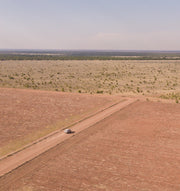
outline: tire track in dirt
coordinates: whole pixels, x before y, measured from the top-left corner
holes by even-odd
[[[23,149],[19,151],[12,153],[9,155],[5,157],[0,160],[0,177],[1,177],[19,167],[43,153],[54,147],[73,136],[97,123],[102,120],[108,117],[114,113],[135,102],[137,100],[133,99],[128,99],[124,101],[116,104],[94,115],[79,122],[71,127],[72,131],[76,131],[75,132],[74,134],[66,134],[61,130],[55,133],[45,137],[45,138],[38,141],[29,145]]]

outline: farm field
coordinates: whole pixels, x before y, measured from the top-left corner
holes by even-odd
[[[0,157],[22,147],[23,146],[29,143],[58,129],[62,129],[69,125],[94,113],[103,108],[105,108],[119,101],[119,96],[95,95],[97,96],[84,94],[55,92],[34,90],[17,89],[7,88],[0,88],[0,144]]]
[[[90,61],[78,61],[74,60],[66,61],[49,61],[45,60],[39,61],[31,61],[25,60],[23,61],[0,61],[0,87],[23,88],[47,90],[65,92],[87,93],[96,94],[94,93],[105,94],[124,94],[163,97],[161,98],[173,99],[178,103],[180,99],[180,61],[176,60],[138,60],[100,61],[96,60]]]
[[[178,23],[180,19],[180,0],[171,1],[111,0],[83,1],[67,0],[34,0],[26,1],[0,0],[0,159],[0,191],[180,191],[180,27]]]
[[[0,61],[0,157],[17,150],[30,143],[55,131],[60,130],[76,122],[126,99],[134,98],[139,100],[83,131],[73,135],[63,142],[13,171],[0,178],[0,190],[34,191],[41,190],[63,190],[68,191],[79,190],[111,190],[115,191],[124,190],[132,191],[147,190],[179,190],[180,143],[179,139],[180,131],[180,104],[180,60],[174,60],[84,60],[52,61],[44,60],[38,61],[32,60],[10,61]]]
[[[180,133],[180,105],[173,103],[165,103],[146,101],[138,101],[117,112],[89,128],[83,131],[38,157],[1,178],[0,179],[0,186],[1,190],[16,190],[20,191],[29,190],[33,191],[40,190],[63,190],[68,191],[79,190],[94,191],[92,190],[135,191],[143,190],[154,191],[158,191],[167,190],[176,191],[180,189],[179,181],[180,177],[179,171],[180,163],[180,141],[179,137]]]

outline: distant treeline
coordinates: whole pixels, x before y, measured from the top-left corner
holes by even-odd
[[[124,56],[126,57],[120,56],[69,56],[51,55],[24,55],[26,54],[21,55],[17,54],[18,55],[12,54],[0,54],[0,59],[1,61],[10,60],[180,60],[180,57],[176,57],[156,56]]]

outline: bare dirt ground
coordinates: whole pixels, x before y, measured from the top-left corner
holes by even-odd
[[[53,92],[34,90],[26,90],[16,89],[0,88],[0,152],[0,156],[1,156],[19,148],[43,136],[44,136],[57,129],[60,129],[97,111],[102,108],[107,107],[118,101],[120,99],[117,97],[112,97],[104,95],[98,95],[96,96],[84,94],[77,94],[57,92]]]
[[[131,99],[126,99],[128,100],[123,100],[119,103],[115,104],[114,105],[95,114],[79,122],[72,126],[71,125],[71,129],[73,133],[69,134],[66,134],[61,130],[56,131],[47,136],[44,137],[30,144],[22,149],[4,157],[0,158],[0,177],[12,171],[25,163],[26,163],[44,152],[45,152],[59,144],[65,140],[66,140],[80,132],[90,127],[104,119],[123,108],[135,102],[137,100]]]
[[[0,190],[16,190],[20,191],[27,190],[33,191],[42,190],[52,190],[69,191],[78,190],[93,191],[97,190],[130,191],[155,191],[175,191],[180,190],[180,104],[175,104],[145,101],[139,101],[119,111],[88,129],[83,131],[38,157],[5,176],[0,179]]]

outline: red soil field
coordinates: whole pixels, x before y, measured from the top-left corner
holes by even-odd
[[[1,156],[4,152],[8,152],[18,148],[34,140],[51,132],[56,129],[61,128],[72,123],[89,115],[93,113],[102,108],[107,107],[111,105],[119,100],[119,98],[114,96],[98,95],[77,94],[73,93],[65,93],[34,90],[12,89],[0,88],[0,154]]]
[[[180,190],[180,104],[175,104],[143,101],[139,101],[117,112],[104,120],[72,137],[64,142],[10,173],[0,179],[0,190],[30,190],[34,191],[39,190],[82,191],[108,190],[119,191],[151,191],[175,191]]]
[[[71,126],[73,133],[69,134],[64,133],[64,131],[60,130],[55,131],[52,133],[32,143],[25,146],[25,147],[2,158],[0,158],[0,177],[4,176],[4,175],[9,173],[20,166],[28,162],[45,152],[56,146],[75,135],[88,128],[94,125],[100,121],[108,117],[114,113],[135,102],[135,100],[133,99],[130,99],[126,100],[122,100],[119,104],[115,104],[110,107],[97,113],[96,114],[82,120]]]

